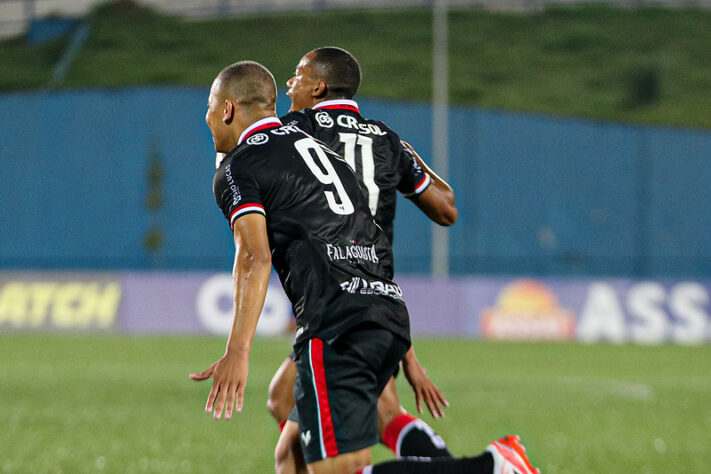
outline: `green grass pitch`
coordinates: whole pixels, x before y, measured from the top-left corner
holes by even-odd
[[[253,349],[244,411],[228,422],[216,422],[202,410],[210,385],[189,380],[189,372],[202,370],[222,354],[225,339],[184,337],[132,337],[112,335],[38,335],[5,333],[0,336],[0,472],[5,473],[202,473],[259,473],[272,471],[272,454],[278,431],[264,407],[268,381],[288,350],[288,339],[257,339]],[[520,433],[534,463],[546,473],[702,473],[711,463],[711,347],[635,346],[485,343],[481,341],[420,339],[415,344],[418,357],[452,404],[442,421],[424,417],[445,439],[456,455],[479,453],[491,440],[505,433]],[[412,396],[404,380],[398,381],[405,405],[412,410]],[[376,461],[391,458],[389,451],[377,446],[372,454]]]

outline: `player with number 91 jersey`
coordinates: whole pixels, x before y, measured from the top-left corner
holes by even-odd
[[[376,221],[383,229],[391,242],[393,241],[393,222],[395,215],[397,190],[409,198],[422,193],[429,185],[431,181],[429,176],[419,165],[408,149],[403,146],[398,135],[382,122],[368,119],[361,116],[357,102],[349,99],[334,99],[320,102],[311,109],[306,109],[300,112],[292,112],[282,117],[282,123],[295,125],[324,143],[331,149],[341,155],[355,172],[367,196],[369,208]]]
[[[373,322],[409,342],[409,318],[400,287],[393,282],[393,258],[389,240],[373,220],[367,200],[351,167],[338,155],[293,125],[284,126],[275,116],[254,123],[243,133],[237,145],[223,160],[214,176],[213,191],[218,205],[232,227],[236,219],[251,212],[265,215],[273,265],[292,304],[297,323],[297,336],[295,344],[316,337],[331,342],[349,329],[361,323]]]

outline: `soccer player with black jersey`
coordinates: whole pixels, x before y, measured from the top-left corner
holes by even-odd
[[[234,284],[234,318],[224,355],[202,373],[190,375],[194,380],[214,379],[205,409],[217,418],[231,418],[235,406],[241,412],[248,371],[248,359],[259,315],[263,305],[272,264],[275,268],[296,315],[298,329],[294,345],[297,370],[295,389],[302,449],[310,473],[354,473],[370,463],[369,446],[377,442],[376,400],[378,395],[409,346],[409,319],[400,288],[392,280],[392,252],[386,236],[372,220],[365,196],[348,163],[296,127],[282,124],[275,116],[276,86],[270,71],[255,62],[241,62],[223,69],[212,84],[205,119],[212,133],[216,151],[228,153],[214,176],[213,188],[216,201],[230,224],[235,241]],[[492,464],[492,455],[485,459],[473,458],[394,461],[373,467],[381,472],[474,472],[482,462]],[[525,458],[507,438],[499,441],[523,463]]]
[[[309,52],[300,61],[292,78],[287,82],[292,112],[281,118],[283,123],[296,125],[341,155],[355,172],[367,196],[369,209],[392,243],[397,191],[409,198],[434,221],[442,225],[452,225],[457,217],[453,191],[445,182],[429,169],[409,145],[403,146],[398,135],[382,122],[364,118],[353,98],[359,87],[361,76],[359,62],[349,52],[337,47],[323,47]],[[379,439],[398,456],[451,457],[445,443],[425,422],[406,412],[400,403],[393,378],[387,385],[378,402]],[[416,393],[416,404],[419,410],[423,401],[435,418],[443,416],[442,406],[447,404],[439,389],[431,382],[419,364],[411,347],[403,361],[406,375]],[[293,361],[287,357],[270,384],[268,407],[282,428],[293,405],[293,384],[295,369]],[[275,453],[278,472],[292,472],[289,464],[301,461],[290,449],[298,446],[298,433],[293,426],[291,432],[284,432]]]

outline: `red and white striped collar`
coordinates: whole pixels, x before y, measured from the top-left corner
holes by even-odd
[[[342,109],[354,111],[360,114],[359,108],[357,102],[353,100],[345,99],[336,99],[324,101],[319,103],[313,107],[314,110],[323,109]]]
[[[253,123],[243,131],[238,140],[238,146],[245,140],[259,131],[266,129],[271,128],[279,127],[283,125],[277,117],[271,116],[259,120]]]

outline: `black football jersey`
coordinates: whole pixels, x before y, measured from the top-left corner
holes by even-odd
[[[232,227],[237,219],[252,212],[265,215],[273,265],[292,304],[297,323],[297,343],[316,337],[330,342],[355,325],[364,322],[373,322],[409,341],[409,319],[401,289],[393,281],[393,258],[389,239],[373,220],[366,198],[352,169],[343,159],[294,125],[283,125],[275,116],[253,123],[242,135],[236,147],[224,159],[215,173],[213,189],[217,203]]]
[[[290,113],[281,118],[283,123],[295,125],[322,142],[342,156],[355,172],[368,198],[368,205],[376,221],[383,229],[391,242],[393,241],[393,221],[395,217],[397,190],[407,197],[412,197],[424,191],[430,183],[430,177],[418,164],[408,149],[402,146],[399,136],[382,122],[368,119],[361,116],[357,103],[352,100],[340,99],[321,102],[312,109]]]

